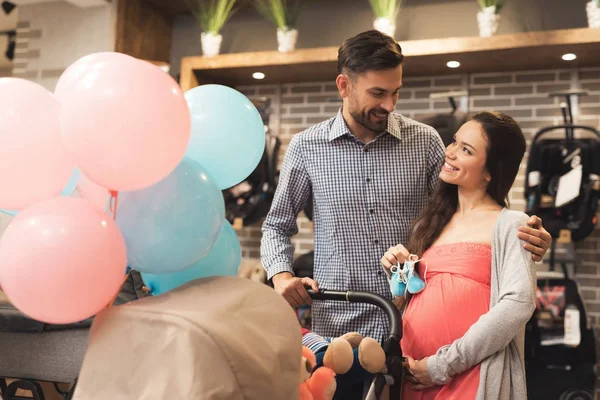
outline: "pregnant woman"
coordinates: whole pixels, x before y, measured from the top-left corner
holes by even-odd
[[[401,244],[389,249],[382,258],[382,265],[388,270],[393,266],[402,266],[411,253],[420,259],[416,267],[419,276],[426,281],[425,289],[415,294],[409,294],[403,317],[402,349],[407,359],[407,377],[403,398],[424,400],[439,399],[501,399],[520,400],[526,398],[524,359],[524,329],[535,308],[535,268],[530,254],[517,236],[518,228],[527,224],[528,215],[507,209],[507,196],[516,176],[526,148],[526,142],[521,130],[513,119],[501,113],[481,112],[463,125],[446,151],[446,161],[440,174],[441,183],[432,200],[414,224],[410,239],[406,247]]]

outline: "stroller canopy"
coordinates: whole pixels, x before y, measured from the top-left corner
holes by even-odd
[[[294,311],[281,296],[268,286],[238,277],[216,277],[197,280],[180,287],[171,292],[107,309],[97,316],[91,328],[89,344],[74,396],[75,400],[108,399],[121,400],[178,399],[219,400],[288,399],[293,400],[298,398],[301,352],[301,331]]]

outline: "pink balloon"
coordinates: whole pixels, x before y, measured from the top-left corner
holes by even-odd
[[[91,180],[86,176],[84,174],[80,174],[79,180],[77,186],[80,197],[87,200],[96,205],[102,210],[106,211],[107,204],[110,197],[108,189],[101,186],[97,184]]]
[[[60,79],[70,83],[59,87],[59,98],[62,104],[60,118],[63,141],[81,171],[99,185],[116,191],[131,191],[150,186],[164,178],[172,172],[183,158],[190,136],[191,118],[184,96],[176,82],[166,73],[154,65],[117,53],[112,53],[110,57],[104,56],[89,62],[81,73],[75,68]],[[69,77],[72,72],[78,77]]]
[[[0,280],[3,290],[15,307],[28,316],[39,321],[56,324],[72,323],[91,317],[107,306],[117,294],[124,280],[127,260],[125,241],[117,225],[108,215],[86,200],[70,197],[57,197],[36,204],[24,210],[13,219],[0,240]]]
[[[69,180],[75,166],[74,162],[63,149],[60,132],[59,117],[60,104],[53,94],[36,83],[18,78],[0,78],[0,165],[2,189],[0,191],[0,209],[20,210],[36,202],[59,195]]]
[[[69,96],[76,86],[77,82],[86,74],[90,72],[98,64],[107,62],[116,61],[117,62],[125,57],[134,58],[121,53],[111,52],[98,52],[82,57],[69,66],[62,74],[55,88],[54,93],[59,100],[64,96]]]

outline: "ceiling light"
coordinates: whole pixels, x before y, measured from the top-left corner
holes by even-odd
[[[254,72],[252,76],[254,79],[261,80],[265,78],[265,74],[261,72]]]
[[[566,61],[572,61],[576,59],[578,57],[575,54],[571,53],[567,53],[562,56],[562,59]]]
[[[447,67],[452,68],[456,68],[460,67],[460,63],[457,61],[451,61],[447,62]]]
[[[2,5],[1,6],[5,14],[9,14],[13,11],[16,6],[16,5],[8,1],[2,1]]]

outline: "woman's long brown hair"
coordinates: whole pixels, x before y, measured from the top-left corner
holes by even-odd
[[[508,194],[517,174],[526,149],[526,140],[520,128],[513,118],[503,113],[491,112],[481,112],[474,115],[469,119],[479,123],[487,139],[487,148],[486,169],[492,177],[486,189],[491,196],[501,207],[506,207],[508,203]],[[413,223],[407,248],[412,254],[422,255],[437,239],[445,227],[450,221],[458,209],[458,187],[441,181],[433,196],[419,217]]]

